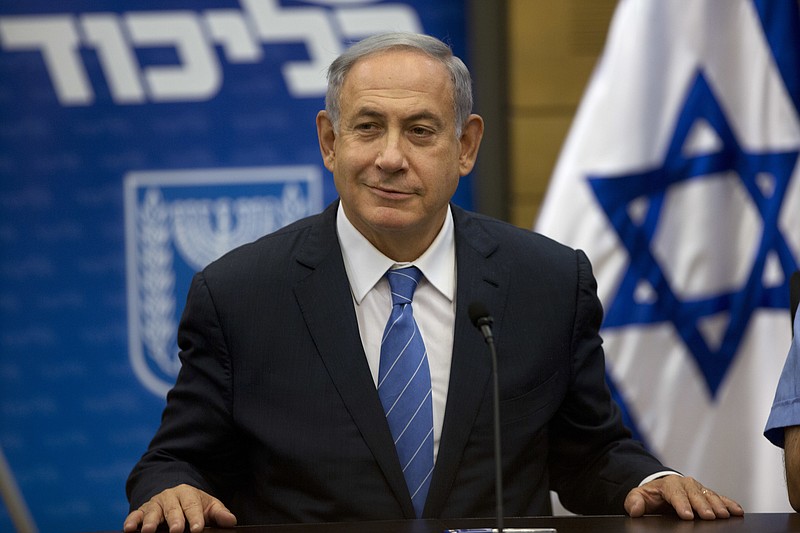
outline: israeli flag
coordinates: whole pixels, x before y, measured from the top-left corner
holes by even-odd
[[[800,146],[800,21],[797,1],[742,0],[621,0],[616,9],[605,48],[584,96],[557,165],[535,230],[587,252],[593,264],[606,314],[603,328],[610,386],[627,411],[629,426],[666,464],[739,501],[750,512],[790,512],[783,473],[782,453],[761,436],[790,339],[788,280],[800,257],[800,177],[797,163]]]

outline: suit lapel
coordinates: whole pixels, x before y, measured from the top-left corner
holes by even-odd
[[[307,240],[298,256],[298,261],[309,273],[294,286],[294,291],[309,330],[333,383],[400,503],[406,517],[413,518],[415,514],[384,413],[377,394],[362,345],[348,281],[335,229],[336,202],[325,211],[310,232]]]
[[[501,321],[507,292],[508,271],[490,258],[498,245],[474,217],[454,206],[457,267],[457,304],[455,320],[453,353],[443,429],[434,472],[425,509],[424,516],[440,516],[450,492],[468,439],[491,378],[491,359],[483,337],[470,321],[467,310],[470,303],[477,301],[485,304],[497,323]]]

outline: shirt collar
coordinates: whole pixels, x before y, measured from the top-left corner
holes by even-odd
[[[347,218],[340,202],[337,214],[337,232],[352,293],[357,303],[360,304],[365,296],[383,277],[387,270],[398,263],[382,254],[357,230]],[[420,269],[428,281],[443,295],[452,302],[455,295],[455,254],[454,225],[449,204],[442,228],[428,249],[416,261],[400,264],[406,266],[412,264]]]

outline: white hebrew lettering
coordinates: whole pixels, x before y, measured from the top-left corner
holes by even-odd
[[[145,93],[140,80],[139,68],[132,50],[124,40],[118,17],[113,14],[88,14],[81,17],[81,23],[87,44],[93,46],[97,51],[99,61],[106,76],[110,91],[114,100],[119,103],[140,103],[145,101]]]
[[[341,43],[334,33],[328,16],[325,10],[320,8],[279,8],[274,0],[241,0],[245,9],[252,16],[261,38],[266,42],[300,41],[305,43],[310,58],[309,62],[289,62],[282,68],[290,93],[296,96],[316,96],[324,93],[326,87],[325,72],[328,65],[341,51]]]
[[[281,69],[288,92],[294,99],[323,96],[326,88],[325,72],[329,64],[344,48],[344,43],[381,31],[423,31],[418,15],[411,6],[401,3],[380,3],[373,0],[308,0],[309,6],[283,7],[278,0],[240,0],[242,9],[211,9],[200,12],[186,11],[141,11],[122,13],[85,13],[76,17],[68,14],[7,16],[0,18],[0,49],[7,51],[35,51],[41,54],[59,102],[65,106],[90,105],[97,100],[80,53],[81,47],[94,49],[113,101],[118,104],[138,104],[149,102],[201,101],[213,98],[221,89],[223,73],[215,45],[219,45],[225,60],[231,63],[256,63],[264,59],[264,44],[297,43],[305,47],[308,58],[287,60]],[[173,65],[141,65],[135,50],[154,47],[170,47],[175,49],[178,61]]]
[[[196,13],[183,12],[129,13],[124,16],[131,38],[135,45],[146,46],[174,46],[179,58],[180,66],[152,66],[145,68],[143,73],[152,99],[157,101],[205,100],[215,96],[221,83],[221,74],[217,58],[204,36]]]
[[[230,9],[232,10],[210,10],[205,13],[205,17],[212,39],[221,45],[228,61],[234,63],[256,62],[261,60],[263,53],[263,47],[254,37],[242,12]]]
[[[94,101],[94,93],[89,83],[85,70],[78,53],[79,37],[72,17],[68,15],[55,15],[53,16],[17,16],[0,18],[0,41],[4,48],[11,50],[40,50],[59,100],[63,105],[88,105]]]

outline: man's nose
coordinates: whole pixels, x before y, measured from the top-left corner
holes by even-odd
[[[390,131],[384,137],[384,143],[380,151],[377,156],[376,165],[383,171],[387,173],[394,173],[407,169],[407,163],[402,134]]]

